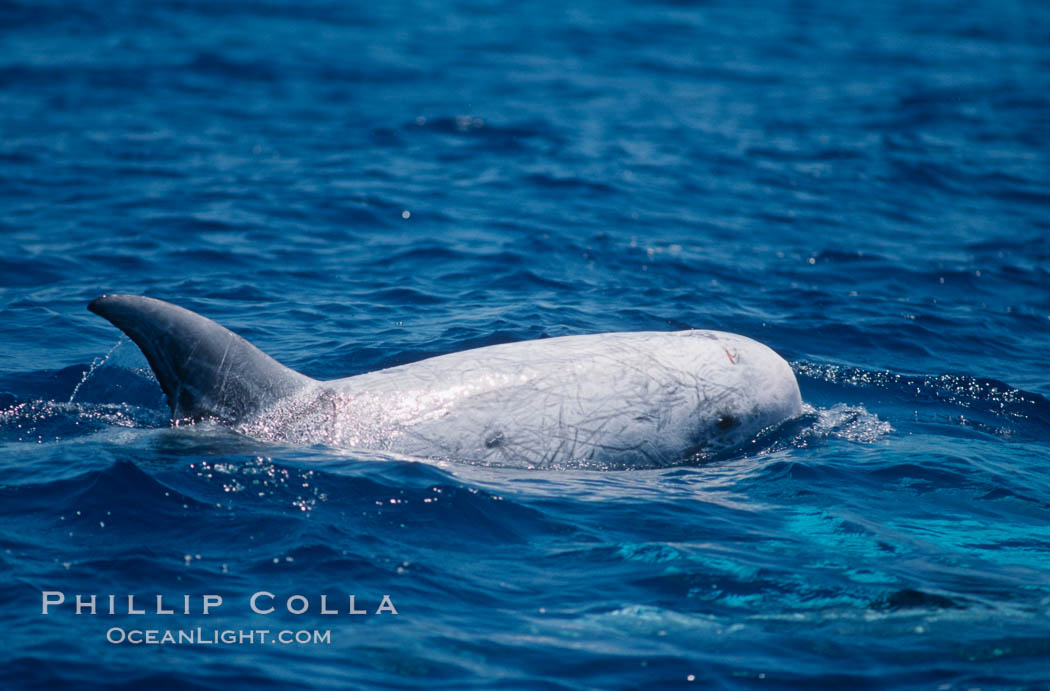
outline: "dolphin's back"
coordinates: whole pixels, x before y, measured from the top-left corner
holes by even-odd
[[[236,334],[209,319],[183,308],[152,298],[127,295],[104,295],[88,305],[89,310],[104,317],[124,332],[142,350],[167,397],[174,420],[213,418],[232,425],[243,421],[310,384],[313,380],[282,365]]]
[[[791,367],[768,347],[740,335],[712,331],[614,333],[546,339],[479,348],[322,384],[335,396],[325,408],[334,412],[324,424],[326,439],[306,439],[346,446],[378,448],[411,455],[449,458],[520,467],[651,467],[676,463],[693,454],[705,456],[742,442],[764,427],[798,414],[802,404]]]

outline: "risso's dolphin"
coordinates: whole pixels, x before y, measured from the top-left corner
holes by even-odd
[[[252,437],[298,444],[317,444],[514,467],[629,468],[663,466],[698,460],[738,447],[766,428],[801,414],[802,405],[796,378],[787,362],[768,347],[743,336],[716,331],[640,332],[569,336],[483,347],[333,381],[317,381],[282,365],[233,332],[196,313],[156,299],[125,295],[104,295],[88,306],[127,334],[141,348],[168,399],[175,422],[212,419]]]

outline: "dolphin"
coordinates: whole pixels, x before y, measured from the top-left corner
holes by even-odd
[[[128,295],[102,295],[87,307],[122,330],[143,352],[166,395],[174,424],[212,420],[254,438],[295,444],[320,445],[520,468],[572,468],[617,469],[667,466],[703,460],[739,447],[765,429],[802,414],[802,402],[796,378],[788,363],[767,346],[740,335],[716,331],[632,332],[568,336],[490,346],[434,357],[413,363],[331,381],[314,380],[281,364],[235,333],[196,313],[158,299]]]

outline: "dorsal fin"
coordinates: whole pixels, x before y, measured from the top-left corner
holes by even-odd
[[[145,355],[167,397],[174,419],[190,418],[196,420],[211,417],[230,424],[239,422],[313,382],[313,380],[280,364],[244,339],[218,324],[189,310],[152,298],[127,295],[105,295],[88,304],[89,310],[107,319],[131,338]]]

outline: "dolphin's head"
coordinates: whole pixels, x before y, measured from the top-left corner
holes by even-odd
[[[739,446],[753,439],[763,430],[798,416],[802,411],[802,402],[797,380],[789,364],[770,348],[754,340],[735,334],[716,332],[709,332],[716,336],[714,345],[723,352],[714,355],[719,370],[712,379],[726,384],[710,396],[701,434],[708,441],[704,445],[708,451],[718,451]]]

